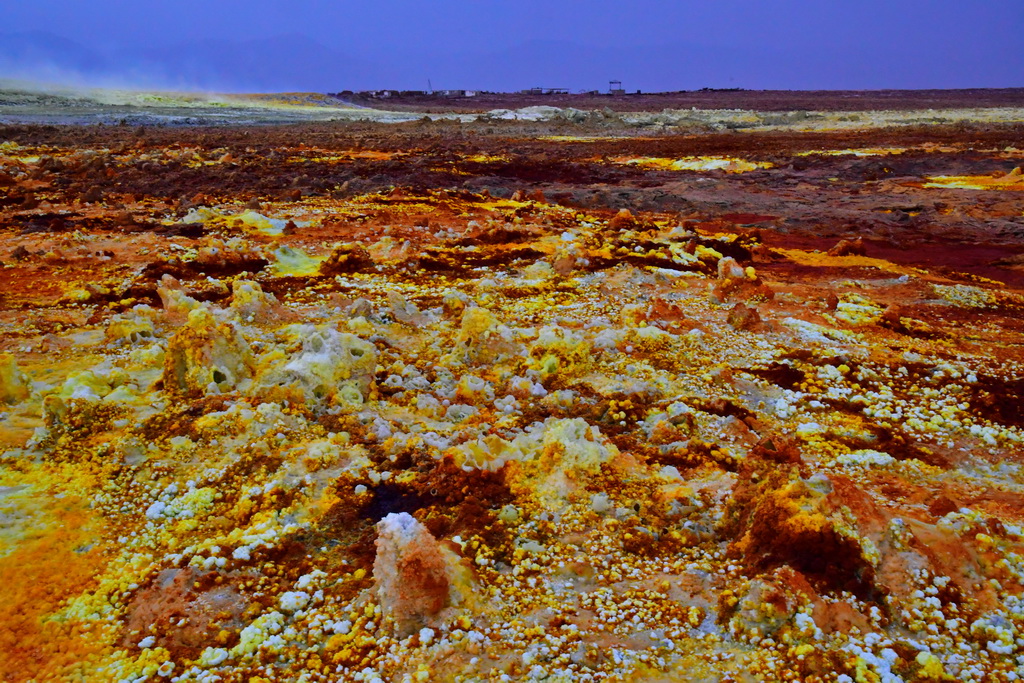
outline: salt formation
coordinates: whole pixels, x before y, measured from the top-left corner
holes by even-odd
[[[391,291],[387,296],[389,307],[395,320],[416,327],[426,324],[430,319],[418,310],[415,304],[411,303],[404,297],[397,292]]]
[[[316,275],[320,268],[322,257],[311,257],[305,250],[282,245],[272,252],[273,259],[270,266],[272,272],[280,276],[307,277]]]
[[[28,379],[17,366],[14,356],[8,353],[2,353],[0,357],[0,403],[14,404],[23,400],[29,396],[30,390]]]
[[[163,380],[166,390],[193,396],[232,390],[243,380],[251,377],[253,369],[253,358],[249,346],[237,328],[229,323],[219,322],[207,308],[198,308],[189,313],[187,324],[176,333],[169,341],[164,364]]]
[[[261,267],[265,260],[261,248],[240,238],[233,238],[226,240],[211,237],[205,239],[200,247],[196,251],[196,263],[212,272],[229,268],[242,267],[251,265],[255,268]]]
[[[846,294],[838,303],[834,314],[835,318],[854,326],[863,326],[876,323],[884,313],[884,309],[863,296],[855,294]]]
[[[373,567],[373,574],[383,613],[394,620],[397,632],[402,636],[410,635],[425,626],[439,625],[444,609],[466,603],[470,583],[467,570],[459,565],[459,558],[454,552],[441,545],[420,522],[407,513],[390,513],[378,523],[377,552]]]
[[[285,348],[277,348],[260,359],[260,369],[255,383],[257,392],[272,398],[318,404],[324,402],[349,405],[360,405],[369,398],[374,384],[377,355],[374,345],[350,333],[341,333],[327,326],[295,325],[286,328],[286,333],[295,340],[301,340],[301,349],[296,353],[289,353]]]
[[[113,345],[134,345],[154,338],[156,334],[152,321],[145,317],[135,314],[128,314],[113,318],[106,331],[106,339]]]

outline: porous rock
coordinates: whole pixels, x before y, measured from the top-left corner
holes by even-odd
[[[260,359],[255,388],[256,392],[273,400],[291,400],[313,404],[329,403],[361,405],[369,396],[374,385],[377,360],[376,346],[352,333],[342,333],[328,326],[296,325],[290,328],[291,336],[301,340],[300,350],[291,353],[280,348],[270,352]]]
[[[211,312],[205,308],[198,308],[189,313],[188,322],[169,341],[164,363],[163,382],[166,390],[191,396],[200,396],[213,391],[229,391],[237,387],[240,381],[251,377],[253,370],[253,356],[248,344],[234,325],[224,322],[218,322]]]

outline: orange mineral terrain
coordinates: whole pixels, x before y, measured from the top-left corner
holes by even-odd
[[[206,127],[0,125],[0,680],[7,681],[830,681],[1012,681],[1024,676],[1024,129],[1013,121],[875,126],[846,116],[841,127],[763,129],[607,125],[598,115],[585,120],[484,117]]]

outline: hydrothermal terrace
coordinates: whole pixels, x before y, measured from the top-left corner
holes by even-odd
[[[996,120],[950,123],[839,114],[804,128],[800,116],[763,129],[678,121],[654,125],[614,116],[476,117],[209,127],[5,125],[0,132],[0,677],[12,681],[858,681],[1012,681],[1024,674],[1024,143],[1023,117],[1001,110]]]

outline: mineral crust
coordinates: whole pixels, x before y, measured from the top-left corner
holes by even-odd
[[[0,681],[618,681],[993,682],[1024,678],[1024,231],[1021,110],[813,112],[672,110],[653,114],[536,108],[432,120],[404,113],[389,124],[353,120],[288,126],[0,126]]]

